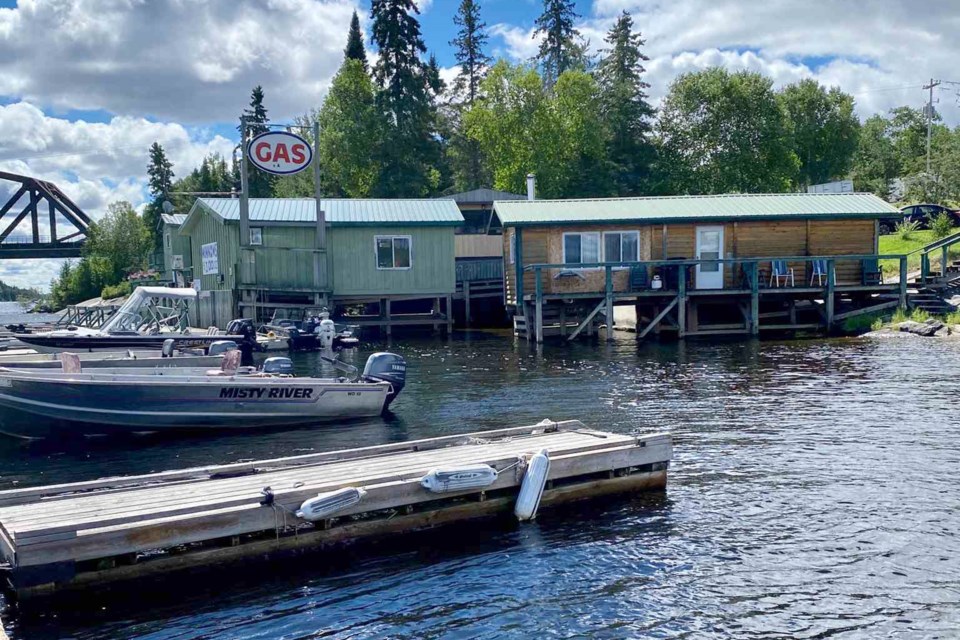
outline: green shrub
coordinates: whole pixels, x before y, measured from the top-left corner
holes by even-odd
[[[871,325],[870,324],[871,331],[877,331],[881,330],[884,326],[884,321],[882,317],[877,317]]]
[[[906,321],[911,318],[903,308],[897,308],[893,314],[891,318],[891,323],[898,324]]]
[[[130,295],[132,291],[131,283],[128,281],[124,281],[116,285],[106,286],[101,290],[100,298],[109,299]]]
[[[960,324],[960,311],[955,311],[945,315],[944,320],[945,324],[952,325],[956,325]]]
[[[904,220],[897,224],[895,232],[898,237],[903,241],[907,241],[911,240],[913,234],[918,230],[920,225],[919,221],[908,221]]]
[[[844,332],[850,334],[857,334],[865,332],[869,330],[878,330],[883,327],[883,312],[874,312],[851,317],[844,320],[842,326]]]
[[[930,221],[930,228],[935,239],[940,239],[950,235],[953,228],[951,216],[947,213],[942,211]]]
[[[911,313],[909,319],[915,322],[924,322],[932,317],[930,313],[920,308],[915,308]]]

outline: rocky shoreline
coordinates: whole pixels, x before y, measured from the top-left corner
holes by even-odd
[[[922,322],[909,320],[885,326],[883,328],[865,333],[864,337],[889,337],[902,336],[907,337],[912,336],[960,339],[960,325],[947,324],[936,318],[930,318]]]

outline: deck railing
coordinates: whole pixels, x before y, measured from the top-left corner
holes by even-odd
[[[931,276],[930,254],[939,250],[941,253],[940,276],[946,276],[949,262],[949,249],[960,242],[960,232],[958,232],[931,243],[919,249],[921,264],[921,282],[926,283],[927,279]]]

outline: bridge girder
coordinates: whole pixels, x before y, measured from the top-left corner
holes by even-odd
[[[48,258],[79,257],[91,220],[76,204],[53,183],[26,176],[0,171],[0,180],[19,184],[17,190],[0,208],[0,258]],[[27,242],[7,242],[8,238],[29,215],[31,225],[31,233]],[[50,238],[43,238],[40,234],[41,214],[49,217]],[[57,214],[70,225],[69,233],[58,235]],[[11,220],[9,215],[21,202],[25,202],[20,210]],[[46,204],[46,212],[41,213],[41,206]]]

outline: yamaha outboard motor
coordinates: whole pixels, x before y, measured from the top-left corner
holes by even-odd
[[[264,362],[262,371],[266,374],[277,375],[293,375],[294,371],[293,364],[290,358],[284,357],[272,357],[265,360]]]
[[[231,335],[241,335],[242,339],[239,345],[239,349],[241,352],[241,366],[251,366],[254,364],[253,357],[253,352],[258,346],[256,336],[256,329],[252,319],[234,319],[227,325],[227,333]]]
[[[176,341],[173,339],[167,339],[163,341],[162,347],[161,354],[163,358],[168,358],[174,356]]]
[[[362,376],[363,381],[383,381],[392,384],[392,392],[388,394],[384,408],[385,411],[405,386],[406,370],[406,362],[402,357],[396,354],[385,352],[379,352],[370,355],[366,362]]]
[[[238,349],[238,345],[232,340],[219,340],[211,343],[208,348],[208,355],[212,356],[221,355],[229,351]]]

